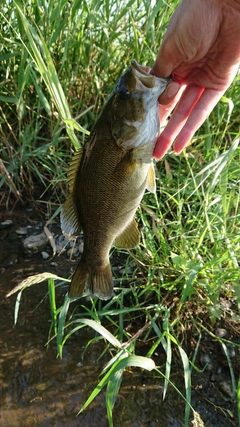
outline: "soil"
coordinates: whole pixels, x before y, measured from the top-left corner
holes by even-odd
[[[50,245],[45,250],[51,255],[45,261],[40,253],[30,257],[24,257],[21,247],[22,236],[15,233],[17,228],[31,226],[31,232],[42,231],[46,219],[38,220],[34,211],[16,212],[0,212],[0,222],[10,219],[12,223],[0,244],[0,320],[1,324],[0,341],[0,427],[43,427],[108,426],[105,403],[105,395],[102,391],[88,408],[77,417],[77,413],[99,381],[99,375],[103,367],[111,358],[107,352],[101,357],[104,347],[103,341],[97,341],[85,349],[86,343],[95,335],[91,329],[85,329],[70,338],[65,345],[62,359],[56,358],[57,350],[54,339],[47,344],[51,320],[46,281],[25,290],[22,294],[17,325],[13,325],[16,295],[6,299],[6,294],[28,276],[46,271],[68,279],[76,267],[77,259],[71,259],[64,253],[52,258],[52,249]],[[173,387],[169,386],[165,399],[163,400],[163,380],[154,372],[149,373],[134,369],[125,372],[120,390],[114,410],[114,427],[183,427],[185,403]],[[238,427],[238,420],[236,395],[233,391],[231,374],[226,356],[220,343],[206,332],[201,339],[195,363],[198,370],[193,369],[192,380],[192,406],[199,414],[206,427]],[[239,320],[232,324],[227,315],[213,329],[230,341],[235,342],[239,346],[227,345],[226,350],[232,366],[232,375],[239,379],[240,343]],[[183,369],[178,352],[173,357],[171,380],[184,394],[184,386]],[[193,355],[199,336],[196,332],[190,329],[184,336],[189,357]],[[164,373],[165,355],[163,349],[159,347],[153,356],[155,362]],[[66,284],[58,290],[58,300],[62,303],[67,289]],[[60,232],[57,219],[53,229]],[[141,353],[146,355],[147,351],[142,345]],[[229,311],[234,307],[227,301]],[[197,425],[190,421],[190,426]],[[206,325],[209,330],[211,325]]]

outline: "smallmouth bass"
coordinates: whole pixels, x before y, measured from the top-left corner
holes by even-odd
[[[71,236],[79,234],[83,229],[84,239],[84,251],[71,281],[69,292],[69,297],[75,299],[81,297],[86,290],[104,300],[111,298],[113,291],[113,281],[109,259],[109,251],[113,244],[120,249],[130,249],[138,245],[140,237],[139,231],[134,217],[146,188],[151,192],[155,192],[155,178],[152,154],[159,133],[158,98],[165,89],[168,83],[168,79],[161,79],[147,73],[133,60],[130,66],[123,74],[95,124],[87,143],[74,156],[69,169],[68,178],[70,194],[63,206],[61,214],[61,225],[63,233]]]

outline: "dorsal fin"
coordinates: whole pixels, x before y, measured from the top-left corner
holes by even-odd
[[[127,226],[121,234],[115,238],[114,245],[119,249],[130,249],[136,247],[139,243],[140,239],[140,235],[136,221],[133,219],[131,223]]]
[[[62,207],[60,218],[62,232],[67,235],[70,236],[76,236],[76,235],[80,234],[81,230],[81,225],[80,225],[75,205],[72,195],[72,193],[70,193]]]
[[[78,169],[83,153],[83,148],[81,148],[76,152],[74,153],[72,158],[70,164],[67,176],[68,180],[69,190],[71,194],[73,191],[77,173]]]
[[[62,232],[69,236],[73,236],[78,235],[81,231],[81,226],[79,222],[76,206],[74,201],[73,194],[75,183],[77,173],[83,152],[83,149],[81,149],[75,153],[72,158],[68,172],[68,181],[69,189],[70,193],[62,207],[61,216],[60,216]]]
[[[148,172],[147,179],[146,187],[148,191],[152,193],[156,193],[156,183],[155,172],[154,165],[152,162],[151,164]]]

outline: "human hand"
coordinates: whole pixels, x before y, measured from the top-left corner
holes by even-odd
[[[180,153],[190,140],[196,131],[206,119],[235,77],[240,63],[240,0],[182,0],[175,11],[170,20],[169,25],[153,67],[151,73],[159,77],[167,77],[172,73],[173,79],[159,99],[159,114],[162,125],[170,113],[176,107],[169,121],[157,141],[153,155],[157,159],[162,158],[175,139],[174,147],[175,153]]]

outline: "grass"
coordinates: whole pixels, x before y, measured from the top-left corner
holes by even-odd
[[[116,295],[107,303],[92,299],[90,307],[81,299],[77,310],[73,310],[67,296],[58,308],[56,301],[55,286],[64,282],[50,273],[29,278],[18,288],[30,286],[47,278],[52,320],[50,339],[57,339],[59,357],[68,338],[80,329],[90,326],[96,333],[96,339],[103,339],[110,356],[109,364],[103,368],[101,379],[80,411],[84,411],[100,391],[106,386],[106,407],[109,425],[113,427],[113,409],[125,370],[138,368],[151,370],[164,381],[164,399],[169,385],[176,387],[171,380],[173,354],[178,351],[184,378],[185,396],[178,390],[186,404],[185,413],[185,426],[189,425],[190,414],[194,419],[197,426],[203,425],[191,404],[191,379],[193,371],[199,369],[195,363],[203,331],[222,344],[231,375],[233,396],[240,406],[239,385],[226,350],[227,340],[214,336],[211,325],[227,317],[233,326],[239,323],[240,294],[240,230],[240,188],[239,171],[240,155],[239,136],[240,86],[238,76],[232,86],[196,135],[191,145],[179,156],[168,153],[163,161],[157,163],[157,195],[146,194],[137,215],[141,231],[141,245],[127,255],[126,268],[115,276]],[[47,2],[30,0],[25,2],[9,1],[0,9],[0,67],[3,78],[0,87],[1,114],[0,118],[1,150],[0,168],[1,172],[0,184],[1,206],[9,205],[14,201],[49,202],[51,213],[63,202],[67,193],[66,180],[67,167],[72,153],[85,138],[113,86],[133,57],[143,65],[152,65],[169,18],[178,1],[157,1],[151,6],[150,2],[133,0],[105,2],[100,0]],[[198,331],[199,338],[194,353],[189,356],[185,342],[186,332]],[[154,353],[158,347],[165,353],[166,363],[163,372],[153,361]],[[22,289],[16,301],[15,318],[16,322],[21,299]],[[141,342],[147,343],[145,355],[138,355]],[[223,301],[231,301],[233,308],[229,308]]]

